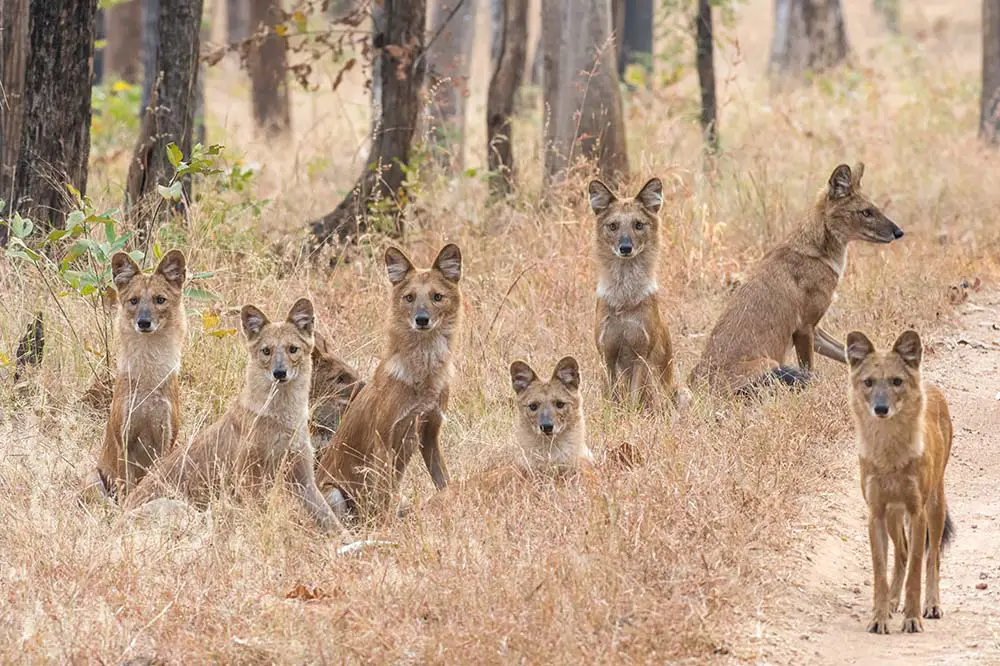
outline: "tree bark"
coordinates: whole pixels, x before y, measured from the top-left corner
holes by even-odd
[[[653,0],[624,0],[624,17],[622,31],[619,35],[619,75],[624,76],[627,65],[639,65],[647,72],[647,86],[649,85],[652,69],[654,13]]]
[[[92,66],[95,36],[96,0],[35,0],[29,3],[29,45],[25,70],[25,86],[20,147],[13,184],[12,209],[33,220],[43,230],[62,224],[64,215],[71,209],[73,203],[64,187],[68,183],[85,194],[90,141]]]
[[[127,0],[105,11],[106,43],[104,50],[104,59],[105,71],[129,83],[137,83],[139,79],[140,59],[141,55],[142,15],[141,0]]]
[[[106,46],[103,48],[97,48],[95,43],[92,68],[92,86],[96,86],[100,85],[104,82],[105,66],[104,62]],[[95,17],[95,40],[102,40],[106,41],[106,11],[98,6]]]
[[[770,74],[790,78],[804,78],[807,74],[819,72],[842,63],[847,59],[849,50],[842,8],[839,0],[775,0],[775,22],[769,66]]]
[[[980,128],[980,136],[993,145],[1000,143],[1000,0],[983,0],[982,15],[983,37],[983,73]]]
[[[713,19],[710,0],[698,0],[698,11],[696,21],[696,55],[698,76],[701,93],[701,108],[700,119],[706,152],[711,155],[716,154],[719,148],[717,117],[716,85],[714,67]]]
[[[546,49],[544,94],[546,106],[551,116],[546,132],[546,174],[550,182],[562,176],[580,158],[594,161],[602,178],[613,184],[628,176],[628,161],[622,102],[617,75],[615,46],[611,37],[611,16],[609,0],[546,0],[543,18],[543,40]]]
[[[145,42],[150,45],[155,44],[155,51],[150,58],[155,64],[145,77],[149,86],[150,101],[146,110],[127,177],[126,208],[139,202],[147,196],[157,194],[157,185],[167,185],[173,174],[173,168],[168,160],[166,146],[174,142],[186,158],[190,155],[195,111],[202,0],[175,0],[159,3],[159,16],[152,17],[156,25],[156,37],[148,36]],[[191,200],[190,180],[184,180],[183,192],[186,202]]]
[[[157,55],[159,43],[159,24],[160,0],[140,0],[142,25],[141,40],[141,46],[143,70],[143,86],[140,110],[140,117],[144,117],[151,100],[157,76]]]
[[[28,47],[28,0],[3,0],[0,4],[0,199],[7,201],[7,205],[0,217],[10,212],[14,176],[20,145],[23,110],[24,78]],[[0,224],[0,247],[6,245],[7,227]]]
[[[489,87],[487,105],[487,149],[491,194],[496,197],[512,191],[514,180],[514,164],[512,152],[512,124],[515,96],[520,87],[526,59],[529,0],[505,0],[502,37],[499,41],[498,62]]]
[[[875,12],[881,15],[886,24],[886,26],[892,33],[899,34],[900,30],[900,5],[899,0],[873,0],[873,8]]]
[[[231,44],[242,41],[248,38],[250,33],[250,12],[248,4],[249,0],[226,0],[226,13],[227,41]]]
[[[420,109],[420,93],[424,77],[423,52],[426,11],[426,0],[386,0],[373,6],[373,45],[377,49],[373,66],[373,110],[376,121],[367,163],[354,188],[335,210],[310,225],[316,244],[328,243],[335,235],[342,243],[372,228],[371,209],[376,208],[387,224],[378,230],[399,236],[404,232],[401,214],[406,201],[403,183],[410,154],[410,148]]]
[[[283,16],[280,0],[250,0],[250,25],[254,36],[266,31],[266,36],[257,38],[250,51],[248,59],[248,68],[251,81],[251,95],[254,118],[257,125],[267,135],[278,135],[288,131],[290,127],[290,106],[287,82],[287,39],[275,34],[274,27],[282,22]]]
[[[430,38],[437,38],[427,49],[428,86],[433,95],[430,101],[429,111],[435,160],[439,165],[460,170],[464,164],[465,118],[473,40],[475,35],[475,0],[441,0],[432,4],[429,32]]]

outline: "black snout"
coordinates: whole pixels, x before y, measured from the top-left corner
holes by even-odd
[[[898,226],[894,226],[893,231],[893,235],[894,239],[898,239],[904,236],[904,231],[900,228]]]
[[[883,417],[888,415],[889,411],[889,407],[886,405],[875,405],[873,409],[874,413],[878,416]]]
[[[272,370],[272,375],[275,380],[284,381],[287,377],[287,371],[284,369],[277,368]]]
[[[631,239],[626,236],[619,241],[619,245],[618,249],[621,256],[630,256],[633,251],[633,245]]]
[[[417,313],[414,318],[414,322],[417,328],[423,329],[427,328],[430,324],[430,318],[429,314],[425,313]]]
[[[136,320],[136,324],[137,328],[141,331],[148,331],[151,329],[152,323],[150,319],[146,318],[140,318]]]
[[[548,435],[552,434],[554,427],[551,422],[542,422],[539,426],[542,433]]]

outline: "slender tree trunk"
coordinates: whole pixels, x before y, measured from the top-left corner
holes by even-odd
[[[547,182],[565,166],[565,160],[560,156],[557,133],[557,119],[561,118],[560,99],[560,59],[565,50],[564,17],[565,8],[562,0],[542,0],[541,11],[541,27],[537,54],[540,54],[541,74],[541,82],[543,90],[543,150],[544,174]],[[536,66],[539,59],[536,54]]]
[[[698,12],[696,20],[696,55],[698,76],[701,93],[701,109],[700,118],[706,151],[710,155],[718,152],[719,146],[717,116],[716,85],[714,67],[713,21],[710,0],[698,0]]]
[[[551,114],[551,142],[546,158],[546,172],[549,179],[561,177],[580,158],[595,161],[601,177],[613,184],[628,176],[628,161],[622,101],[617,75],[615,46],[611,37],[611,16],[609,0],[554,0],[546,5],[559,5],[560,27],[558,39],[552,33],[555,14],[543,18],[543,41],[547,49],[544,86],[546,104]]]
[[[290,106],[287,82],[287,39],[275,34],[274,27],[282,22],[283,16],[280,0],[250,0],[250,27],[256,36],[266,31],[266,36],[257,39],[249,52],[248,66],[251,82],[251,95],[255,123],[268,135],[276,135],[286,132],[290,127]]]
[[[105,54],[106,46],[102,48],[97,48],[95,43],[92,70],[92,86],[96,86],[100,85],[104,82],[105,68]],[[106,12],[103,8],[98,7],[95,17],[95,39],[99,41],[106,41]]]
[[[881,15],[886,24],[886,27],[893,33],[898,34],[900,31],[900,0],[873,0],[873,8],[875,12]]]
[[[473,40],[475,36],[476,0],[440,0],[431,4],[429,38],[437,37],[433,44],[429,43],[427,52],[428,86],[433,95],[430,101],[429,113],[436,161],[443,166],[461,169],[464,161],[465,121]]]
[[[983,37],[983,74],[980,127],[980,136],[992,144],[1000,144],[1000,0],[983,0],[982,15]]]
[[[769,66],[772,75],[790,78],[803,78],[809,73],[819,72],[842,63],[847,59],[849,50],[842,8],[839,0],[775,0],[775,22]]]
[[[400,236],[404,231],[401,214],[406,200],[406,193],[403,189],[404,170],[409,161],[410,149],[420,109],[420,93],[424,77],[422,54],[426,21],[426,0],[384,0],[381,6],[373,5],[373,42],[378,48],[373,69],[373,98],[376,103],[373,109],[377,121],[367,162],[356,185],[335,210],[310,225],[317,244],[329,242],[334,236],[343,242],[371,229],[371,212],[374,207],[389,223],[377,230]]]
[[[138,203],[148,195],[157,195],[157,185],[167,185],[173,174],[173,168],[168,161],[166,146],[174,142],[186,158],[190,155],[195,112],[202,0],[175,0],[160,3],[155,40],[147,38],[146,43],[155,42],[156,49],[151,60],[156,63],[146,74],[146,79],[151,81],[149,107],[146,111],[128,173],[126,192],[126,207]],[[185,201],[191,201],[190,181],[185,181],[183,187]],[[139,230],[148,234],[149,227]],[[143,215],[143,221],[148,223],[148,217]]]
[[[7,205],[0,218],[10,212],[14,178],[20,145],[23,110],[24,78],[28,47],[28,0],[3,0],[0,4],[0,199],[6,201]],[[0,247],[6,245],[7,227],[0,224]]]
[[[528,0],[506,0],[502,35],[497,66],[490,83],[487,105],[487,149],[489,169],[491,173],[490,187],[492,195],[496,196],[508,193],[512,190],[514,179],[514,164],[512,152],[512,123],[515,97],[520,86],[525,66],[527,43]]]
[[[92,62],[94,49],[97,0],[76,1],[66,0],[33,0],[29,5],[29,44],[25,72],[25,85],[20,148],[14,179],[12,209],[33,220],[42,230],[61,224],[72,203],[64,186],[69,183],[82,193],[86,191],[90,141]]]
[[[157,54],[159,46],[159,30],[160,0],[139,0],[142,4],[141,9],[142,30],[141,35],[141,45],[143,72],[143,86],[140,110],[140,117],[144,116],[150,103],[157,76]]]
[[[654,11],[653,0],[624,0],[623,28],[619,38],[620,45],[619,75],[624,76],[627,65],[639,65],[646,71],[647,86],[651,83],[653,43]]]
[[[624,71],[625,49],[623,39],[626,17],[626,0],[610,0],[611,22],[615,47],[615,56],[616,70],[620,76]]]
[[[137,83],[139,78],[141,51],[142,19],[142,0],[126,0],[105,11],[106,41],[104,52],[105,69],[109,75],[113,75],[129,83]]]
[[[248,38],[250,33],[250,23],[249,0],[226,0],[226,14],[227,40],[230,44],[242,41]]]

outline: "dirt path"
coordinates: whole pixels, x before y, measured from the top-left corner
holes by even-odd
[[[945,615],[942,620],[925,620],[923,634],[903,635],[897,630],[902,618],[894,614],[890,636],[875,636],[865,632],[871,608],[871,568],[867,532],[867,514],[857,483],[857,464],[854,446],[845,447],[842,466],[830,471],[834,487],[810,509],[811,523],[795,526],[810,535],[796,551],[788,570],[779,574],[775,584],[788,584],[790,593],[769,609],[761,609],[756,646],[743,656],[762,664],[863,664],[894,665],[1000,664],[1000,401],[1000,345],[991,344],[1000,340],[1000,293],[979,295],[960,307],[952,325],[929,338],[934,350],[925,357],[925,377],[937,383],[948,397],[956,434],[946,477],[946,492],[958,535],[943,555],[941,592]]]

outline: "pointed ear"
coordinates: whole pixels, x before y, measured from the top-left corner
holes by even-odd
[[[848,196],[852,191],[852,173],[850,167],[845,164],[840,164],[833,172],[830,177],[828,184],[828,199],[833,200],[839,199]]]
[[[186,262],[184,254],[180,251],[175,249],[169,251],[162,259],[157,267],[156,272],[164,277],[168,283],[177,288],[181,288],[186,277]]]
[[[663,203],[663,197],[662,182],[657,178],[652,178],[647,182],[636,196],[636,200],[647,210],[653,213],[657,213],[660,209]]]
[[[572,356],[568,356],[561,359],[556,366],[552,378],[559,381],[568,389],[575,391],[579,389],[580,383],[579,367],[577,361]]]
[[[248,340],[253,340],[259,335],[261,331],[269,322],[265,314],[253,305],[246,305],[241,310],[241,317],[243,330]]]
[[[433,269],[437,270],[447,279],[453,282],[457,282],[461,279],[462,269],[462,257],[460,249],[456,244],[449,244],[440,250],[433,265]]]
[[[519,360],[512,363],[510,367],[510,371],[512,386],[516,394],[520,394],[532,384],[537,378],[534,372],[527,363]]]
[[[872,343],[863,333],[855,331],[848,334],[847,339],[847,343],[846,354],[849,366],[853,369],[859,365],[871,354],[875,351]]]
[[[588,187],[589,203],[594,214],[599,215],[608,209],[617,200],[615,196],[608,187],[601,180],[592,180]]]
[[[859,189],[861,185],[861,181],[865,170],[865,166],[863,162],[858,162],[854,167],[852,171],[852,177],[851,181],[852,187],[855,190]]]
[[[115,286],[119,291],[127,287],[131,280],[141,273],[139,266],[125,252],[116,252],[112,258],[112,275]]]
[[[893,351],[903,360],[905,364],[913,368],[919,368],[922,357],[922,344],[918,333],[912,330],[908,330],[901,334],[894,344]]]
[[[295,302],[290,311],[287,318],[287,322],[292,323],[298,330],[307,335],[313,335],[315,319],[313,306],[310,300],[306,298],[301,298]]]
[[[317,330],[313,330],[314,340],[314,344],[312,352],[312,357],[315,359],[329,354],[329,346],[326,337]]]
[[[409,273],[413,270],[413,265],[404,253],[396,247],[390,247],[385,250],[384,258],[387,272],[390,283],[395,285],[404,280]]]

